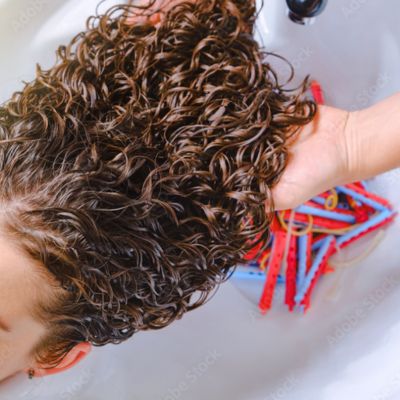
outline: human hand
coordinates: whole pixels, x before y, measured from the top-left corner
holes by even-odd
[[[141,23],[145,22],[149,22],[157,27],[160,23],[163,14],[167,12],[178,4],[184,2],[182,1],[187,1],[191,3],[195,2],[197,0],[140,0],[134,4],[141,7],[143,7],[141,11],[138,7],[138,14],[134,15],[128,16],[125,21],[128,24]]]
[[[313,197],[337,185],[348,183],[353,180],[352,171],[352,158],[351,141],[349,137],[353,116],[351,112],[331,107],[320,105],[315,118],[301,129],[296,137],[288,141],[289,157],[288,164],[279,181],[272,189],[275,210],[282,210],[294,208]]]

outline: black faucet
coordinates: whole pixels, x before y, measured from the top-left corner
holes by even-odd
[[[326,6],[328,0],[286,0],[288,8],[288,15],[291,20],[296,23],[304,25],[309,23],[318,15],[323,11]]]

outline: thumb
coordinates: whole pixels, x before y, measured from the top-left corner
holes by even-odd
[[[271,191],[273,200],[274,208],[277,211],[291,209],[296,207],[300,205],[313,196],[310,195],[297,185],[295,183],[282,180],[277,185],[273,187]]]

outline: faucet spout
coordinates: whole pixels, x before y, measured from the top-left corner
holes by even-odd
[[[317,15],[319,15],[325,8],[328,0],[286,0],[288,8],[288,17],[294,22],[299,24],[306,25],[312,23]]]

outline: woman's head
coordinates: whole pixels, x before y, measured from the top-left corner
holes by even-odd
[[[42,266],[26,255],[16,241],[2,230],[0,236],[0,329],[0,381],[18,371],[35,364],[35,350],[40,342],[48,336],[48,328],[38,311],[41,302],[54,305],[54,299],[58,296],[63,297],[62,292],[54,278],[44,270]],[[55,368],[46,370],[46,374],[52,373],[63,370],[77,362],[82,356],[90,351],[89,343],[81,343]],[[10,203],[8,205],[2,204],[0,219],[3,225],[5,213],[9,212],[14,205]],[[38,369],[35,374],[39,376],[42,372]]]
[[[256,8],[249,0],[200,0],[184,2],[170,9],[156,28],[148,23],[125,24],[120,12],[135,12],[135,6],[120,5],[112,7],[103,15],[88,20],[87,30],[76,36],[69,45],[59,47],[55,66],[45,72],[38,65],[36,77],[0,108],[0,190],[2,244],[10,251],[10,260],[3,260],[2,286],[10,278],[7,297],[1,298],[0,311],[16,300],[21,312],[9,306],[9,318],[17,322],[25,315],[37,332],[25,345],[24,356],[14,370],[31,367],[52,373],[72,365],[90,350],[90,346],[122,342],[138,331],[162,328],[204,303],[221,282],[225,281],[250,248],[268,239],[273,205],[270,190],[279,178],[287,162],[286,140],[315,115],[315,104],[304,97],[306,82],[297,90],[290,91],[282,86],[269,63],[270,54],[262,51],[252,36]]]

